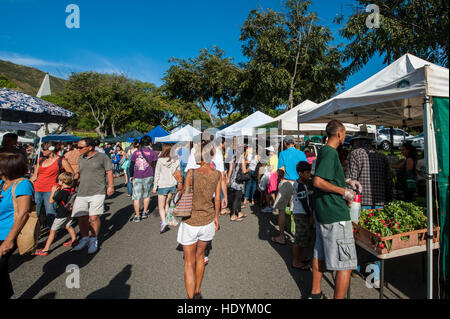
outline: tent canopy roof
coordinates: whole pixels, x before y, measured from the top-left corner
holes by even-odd
[[[172,143],[183,142],[192,141],[194,136],[195,136],[202,133],[201,132],[190,125],[188,125],[171,134],[166,136],[158,137],[155,138],[155,142],[158,143],[158,142],[165,143]]]
[[[65,133],[62,134],[55,134],[49,135],[42,137],[41,142],[55,141],[60,142],[77,142],[81,140],[83,138]]]
[[[254,129],[255,127],[266,124],[275,120],[273,118],[259,111],[249,115],[249,116],[218,132],[217,133],[218,136],[226,137],[237,136],[253,135]]]
[[[336,119],[342,122],[358,124],[371,124],[391,126],[422,126],[422,109],[425,96],[449,97],[449,70],[416,57],[410,54],[405,54],[393,63],[363,82],[333,98],[321,103],[318,108],[307,112],[300,118],[300,122],[327,122],[332,119]]]

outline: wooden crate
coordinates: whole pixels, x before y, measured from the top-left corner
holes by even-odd
[[[353,223],[354,233],[354,238],[362,242],[373,249],[377,254],[386,254],[395,250],[422,245],[426,245],[426,238],[427,228],[393,235],[386,237],[377,236],[376,234],[364,228],[360,224]],[[433,230],[433,243],[439,242],[440,236],[440,227],[435,227]],[[380,248],[378,243],[383,243],[385,247]]]

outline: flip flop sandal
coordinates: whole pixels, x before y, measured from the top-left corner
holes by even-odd
[[[271,241],[280,245],[286,245],[286,242],[280,242],[278,238],[279,237],[273,237],[272,236]]]
[[[245,214],[242,215],[237,218],[241,218],[242,219],[247,217],[247,215]]]
[[[241,222],[244,220],[241,218],[238,218],[234,219],[230,219],[231,222]]]
[[[33,254],[35,255],[42,256],[46,256],[50,253],[48,251],[38,250]]]
[[[294,269],[297,269],[305,271],[309,271],[311,269],[310,265],[304,265],[301,267],[295,267],[292,265],[290,266]]]
[[[70,240],[68,241],[64,243],[63,242],[63,247],[72,247],[73,243],[73,242],[74,241]]]

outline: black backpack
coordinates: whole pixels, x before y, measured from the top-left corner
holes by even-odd
[[[61,202],[63,205],[67,213],[71,213],[72,211],[73,205],[77,195],[77,192],[76,192],[74,187],[73,187],[69,189],[63,189],[66,190],[70,190],[69,192],[70,194],[68,198],[67,202]]]

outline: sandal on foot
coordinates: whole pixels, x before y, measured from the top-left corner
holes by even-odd
[[[279,237],[272,237],[271,240],[272,242],[282,245],[286,245],[286,241],[284,242],[280,241]]]
[[[42,256],[46,256],[50,253],[48,251],[38,250],[33,254],[35,255]]]
[[[74,242],[71,240],[68,241],[62,244],[64,245],[61,246],[66,247],[72,247]]]
[[[305,271],[311,270],[309,269],[311,268],[309,264],[303,264],[303,265],[304,266],[296,267],[292,265],[290,266],[294,269],[297,269]]]
[[[230,219],[231,222],[241,222],[244,220],[241,218],[238,218],[234,219]]]

